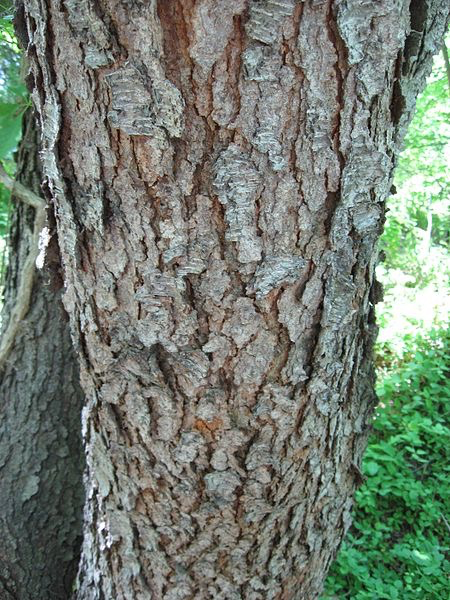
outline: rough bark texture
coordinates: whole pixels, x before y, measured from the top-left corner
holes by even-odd
[[[75,578],[80,551],[84,494],[82,479],[83,465],[80,429],[82,396],[76,359],[70,339],[68,319],[61,302],[61,286],[55,279],[51,282],[46,269],[35,273],[31,305],[16,337],[14,346],[0,375],[0,600],[67,600]],[[34,210],[18,202],[14,208],[11,235],[11,258],[7,273],[5,307],[3,315],[5,329],[15,301],[23,265],[30,250],[29,245],[33,237]],[[20,182],[40,193],[40,167],[38,163],[37,133],[34,118],[29,113],[24,123],[24,138],[19,152],[18,169]],[[53,256],[51,268],[53,272],[59,261],[57,250],[52,244],[48,257]]]
[[[77,599],[315,599],[348,524],[374,402],[371,349],[376,330],[374,320],[376,246],[398,146],[444,28],[449,8],[443,0],[407,1],[184,0],[158,1],[26,0],[24,24],[35,87],[34,99],[42,118],[45,172],[55,201],[65,274],[65,302],[77,340],[87,401],[83,415],[83,434],[87,445],[88,489]]]

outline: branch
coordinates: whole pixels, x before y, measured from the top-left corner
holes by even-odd
[[[46,217],[44,200],[22,185],[9,176],[4,169],[0,162],[0,180],[7,188],[11,190],[15,197],[26,204],[35,208],[35,213],[33,233],[29,252],[26,258],[20,274],[20,282],[17,291],[15,304],[10,315],[8,324],[0,340],[0,371],[3,369],[13,346],[15,338],[21,323],[29,309],[33,284],[35,269],[35,265],[39,252],[39,240],[40,234],[45,224]]]
[[[445,42],[446,41],[443,41],[442,48],[442,52],[445,64],[447,79],[449,90],[449,96],[450,94],[450,63],[447,48]]]
[[[4,184],[7,189],[11,190],[14,196],[26,204],[36,209],[44,207],[45,203],[43,199],[8,175],[4,168],[2,163],[0,161],[0,182]]]

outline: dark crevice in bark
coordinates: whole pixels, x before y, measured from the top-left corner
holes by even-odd
[[[404,112],[406,107],[406,103],[405,98],[402,91],[402,87],[400,82],[397,78],[393,85],[392,97],[390,107],[391,119],[395,126],[397,126]],[[402,55],[399,56],[399,61],[403,60],[402,59]]]
[[[338,112],[335,118],[335,126],[332,135],[333,142],[336,154],[337,154],[342,172],[345,162],[344,157],[340,148],[340,129],[341,113],[344,108],[344,86],[346,78],[348,74],[348,59],[346,46],[340,35],[336,22],[336,10],[332,1],[329,4],[327,19],[327,30],[329,38],[336,52],[336,60],[335,67],[337,92],[336,97],[338,108]]]

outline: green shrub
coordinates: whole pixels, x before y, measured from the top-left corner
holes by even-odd
[[[449,468],[450,428],[449,419],[450,379],[449,375],[450,335],[448,331],[432,332],[428,338],[419,338],[414,345],[410,342],[409,350],[394,370],[385,374],[378,387],[380,402],[375,415],[374,428],[363,463],[366,483],[357,491],[353,525],[343,544],[327,580],[323,600],[337,599],[368,600],[417,600],[432,599],[441,600],[449,598],[450,516]]]

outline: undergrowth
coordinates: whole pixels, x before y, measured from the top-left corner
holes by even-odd
[[[379,402],[374,421],[374,428],[363,463],[363,470],[367,480],[357,492],[352,526],[330,571],[322,600],[340,599],[363,600],[417,600],[449,598],[450,550],[450,467],[448,461],[450,442],[449,402],[450,396],[450,335],[447,329],[409,342],[409,347],[402,359],[392,370],[384,373],[378,384]]]

